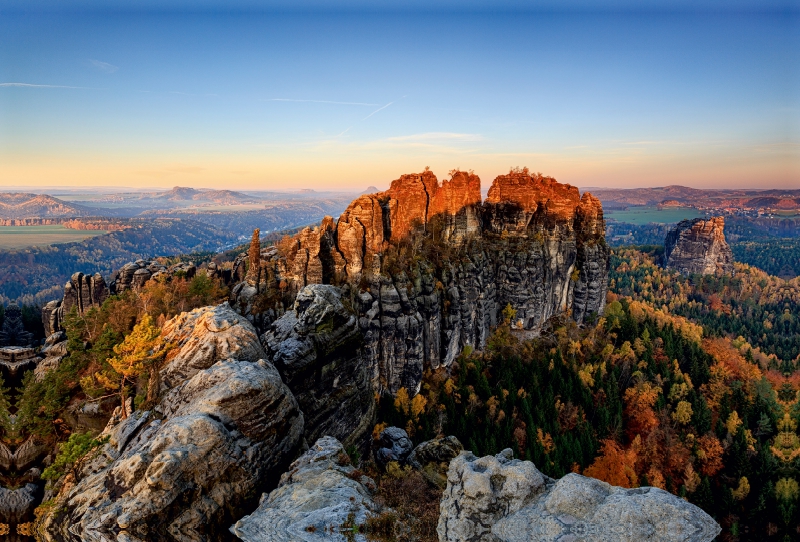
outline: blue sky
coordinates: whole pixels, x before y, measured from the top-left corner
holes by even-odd
[[[109,5],[100,1],[22,3],[12,0],[0,10],[0,186],[182,186],[264,189],[361,189],[371,184],[382,187],[401,174],[430,166],[441,178],[452,168],[474,169],[486,184],[512,166],[526,166],[579,186],[645,186],[680,184],[702,187],[799,187],[798,118],[800,30],[796,6],[788,3],[702,3],[660,2],[591,4],[575,1],[523,10],[512,1],[491,4],[408,2],[384,10],[380,4],[352,1],[336,11],[319,9],[323,2],[296,4],[242,2],[225,4],[144,1]]]

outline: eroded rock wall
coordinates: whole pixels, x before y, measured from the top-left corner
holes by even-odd
[[[676,270],[685,275],[698,274],[708,275],[717,274],[733,274],[733,254],[724,236],[724,216],[702,219],[684,220],[668,233],[665,239],[665,250],[664,257],[665,267]]]

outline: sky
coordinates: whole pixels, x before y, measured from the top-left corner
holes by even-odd
[[[679,184],[703,188],[800,188],[800,10],[795,2],[735,0],[725,2],[676,0],[554,1],[550,2],[411,0],[390,2],[299,0],[293,2],[242,0],[135,0],[5,0],[0,6],[0,188],[51,187],[197,187],[262,190],[361,190],[371,185],[386,189],[393,178],[429,167],[442,179],[451,169],[474,170],[486,185],[513,166],[524,166],[580,187],[629,187]]]

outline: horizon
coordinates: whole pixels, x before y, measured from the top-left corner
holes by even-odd
[[[800,185],[800,145],[798,141],[798,11],[785,2],[688,3],[608,1],[598,6],[575,0],[562,5],[540,1],[533,10],[508,0],[491,9],[476,1],[462,8],[450,1],[401,3],[398,9],[374,9],[357,0],[339,10],[320,12],[318,2],[307,0],[297,10],[277,0],[260,9],[247,0],[224,6],[211,0],[196,5],[177,0],[113,5],[103,0],[85,0],[68,8],[49,0],[27,3],[11,1],[0,12],[0,187],[80,187],[225,188],[247,191],[359,191],[370,185],[385,187],[403,172],[471,167],[483,180],[523,165],[579,188],[618,189],[679,185],[705,189],[755,189],[754,185],[785,189]]]

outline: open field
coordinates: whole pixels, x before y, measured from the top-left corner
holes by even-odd
[[[603,215],[607,218],[612,218],[616,221],[639,225],[651,223],[658,223],[663,224],[680,222],[681,220],[702,217],[706,214],[696,209],[680,207],[660,210],[656,207],[642,206],[632,206],[625,210],[605,210]]]
[[[20,226],[0,227],[0,249],[16,249],[34,246],[41,246],[78,241],[107,233],[105,230],[73,230],[60,225],[48,225],[44,226]]]

